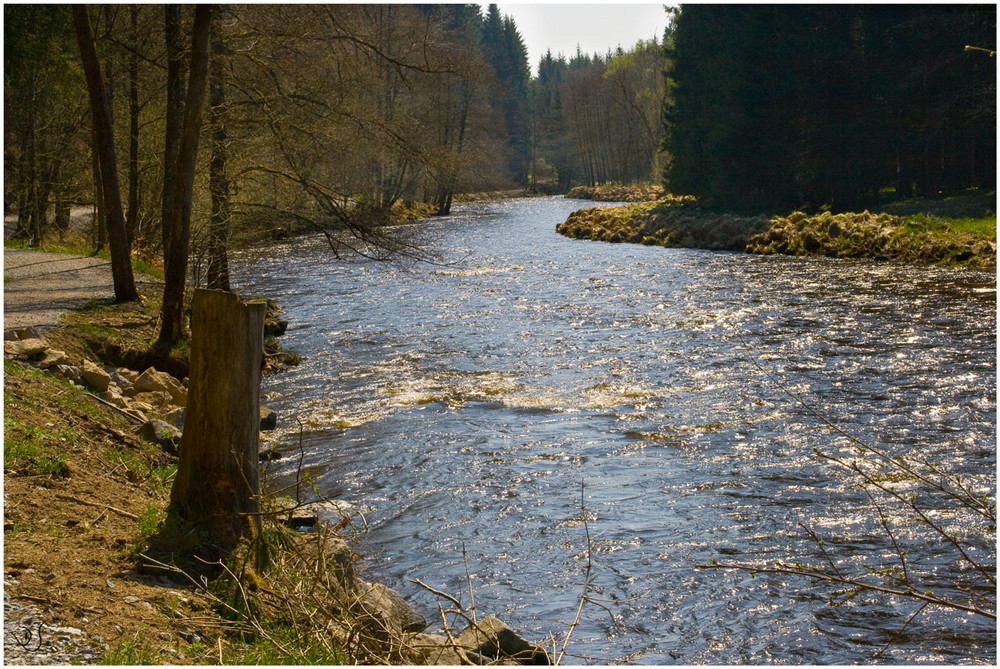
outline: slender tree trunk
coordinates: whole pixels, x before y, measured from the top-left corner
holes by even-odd
[[[163,222],[167,243],[164,248],[169,250],[165,259],[165,274],[161,329],[159,338],[160,344],[170,344],[184,336],[183,307],[190,239],[190,218],[198,143],[202,122],[202,112],[207,81],[208,61],[208,47],[212,9],[209,5],[197,5],[192,35],[190,70],[181,135],[177,150],[177,160],[169,213]]]
[[[162,195],[161,200],[161,227],[164,263],[168,261],[170,252],[171,232],[169,222],[172,216],[174,187],[176,179],[176,169],[185,99],[183,51],[184,49],[180,23],[180,5],[168,4],[164,6],[165,18],[164,29],[167,60],[167,101],[166,105]]]
[[[19,164],[18,212],[15,237],[21,239],[30,239],[31,235],[30,230],[31,194],[31,164],[30,160],[31,152],[30,146],[31,142],[30,134],[22,127],[20,148],[21,152]],[[29,113],[26,123],[30,123],[31,116]]]
[[[41,244],[41,214],[39,206],[38,187],[39,177],[37,147],[37,127],[33,114],[29,124],[29,146],[28,162],[30,179],[29,184],[30,227],[31,233],[30,246],[37,246]]]
[[[259,393],[263,352],[263,326],[266,308],[264,302],[244,303],[233,293],[197,289],[192,304],[192,333],[188,403],[177,474],[171,492],[172,522],[179,523],[181,536],[203,537],[201,546],[194,547],[195,554],[206,560],[220,559],[229,553],[246,534],[259,531]]]
[[[55,205],[55,212],[54,225],[59,235],[59,240],[63,241],[70,224],[71,204],[63,187],[56,192]]]
[[[121,204],[112,125],[93,34],[85,5],[73,5],[72,9],[76,34],[87,84],[97,143],[96,151],[99,157],[103,197],[107,216],[113,280],[116,300],[120,302],[138,300],[139,296],[135,285],[124,219]]]
[[[93,240],[95,249],[98,253],[103,250],[107,242],[106,210],[104,202],[103,182],[98,148],[99,142],[96,127],[92,131],[92,168],[94,192],[94,215],[92,221]]]
[[[228,147],[226,130],[227,112],[225,96],[224,71],[225,46],[221,33],[213,41],[210,67],[209,102],[210,107],[209,122],[211,129],[212,151],[209,177],[212,206],[210,223],[209,260],[207,275],[208,288],[230,291],[230,284],[227,247],[230,227],[230,198],[229,183],[226,168]],[[213,24],[219,29],[220,25],[217,21]]]
[[[138,56],[134,51],[130,54],[129,63],[129,121],[130,125],[129,140],[129,171],[128,200],[126,217],[128,238],[131,245],[134,241],[138,230],[139,202],[139,180],[138,163],[139,141],[139,108],[138,85]],[[137,42],[137,24],[138,8],[135,4],[130,9],[130,25],[132,33],[133,47]]]

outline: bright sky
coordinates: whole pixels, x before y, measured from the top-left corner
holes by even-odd
[[[539,60],[549,48],[555,57],[561,53],[570,59],[576,52],[577,46],[586,54],[604,54],[620,46],[627,51],[640,39],[661,38],[667,23],[667,16],[662,2],[642,4],[603,3],[599,4],[543,4],[497,3],[501,14],[512,17],[526,45],[532,71],[536,73]],[[484,14],[488,4],[482,4]]]

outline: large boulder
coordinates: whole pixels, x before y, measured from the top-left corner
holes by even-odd
[[[20,340],[40,338],[41,335],[36,327],[32,326],[17,328],[9,330],[4,333],[4,340]]]
[[[35,367],[42,369],[48,369],[52,367],[65,364],[67,360],[67,356],[65,352],[53,349],[46,349],[41,358],[32,362]]]
[[[410,664],[437,665],[487,665],[496,664],[509,665],[513,664],[542,665],[551,664],[550,656],[544,649],[525,640],[496,617],[489,617],[468,626],[463,632],[450,638],[441,635],[421,634],[406,635],[403,640],[404,650],[402,654]]]
[[[311,565],[311,571],[317,575],[340,606],[347,607],[360,583],[356,574],[353,552],[347,542],[328,531],[306,532],[297,535],[297,552]]]
[[[332,528],[349,520],[356,515],[360,515],[359,509],[348,502],[340,500],[324,500],[296,506],[290,513],[286,524],[294,529],[309,528]],[[278,459],[279,455],[268,459]]]
[[[86,359],[80,372],[84,382],[91,388],[100,393],[107,391],[111,381],[110,375],[106,371],[96,364]]]
[[[186,412],[186,407],[176,407],[164,415],[164,419],[179,429],[183,430]]]
[[[9,340],[4,340],[4,354],[20,360],[26,360],[43,354],[48,348],[47,342],[40,338],[27,338],[29,339]]]
[[[486,664],[483,658],[476,656],[470,657],[466,650],[458,648],[446,636],[434,634],[417,633],[404,636],[403,640],[401,658],[407,665],[435,665],[458,666],[472,664]]]
[[[428,625],[423,615],[411,607],[399,593],[382,584],[358,581],[356,604],[354,608],[357,622],[361,624],[367,634],[378,640],[391,641],[401,639],[404,633],[414,633],[423,631]]]
[[[180,382],[168,373],[157,371],[154,367],[150,367],[136,378],[133,388],[136,393],[155,392],[165,392],[169,394],[173,403],[180,406],[186,406],[187,391]]]
[[[259,410],[260,418],[260,424],[259,429],[262,431],[270,431],[276,429],[277,419],[277,413],[267,407],[261,406]]]
[[[265,336],[282,336],[286,331],[288,326],[288,322],[286,319],[270,318],[265,321],[264,328],[264,332]]]
[[[134,402],[143,404],[153,409],[165,409],[172,406],[172,397],[167,391],[150,391],[148,392],[142,392],[133,394],[131,398]]]
[[[59,374],[78,385],[83,385],[83,380],[82,373],[78,367],[71,365],[60,364],[55,366],[55,371]]]
[[[130,409],[131,405],[126,398],[122,396],[115,385],[111,385],[108,390],[100,394],[100,397],[111,404],[121,409],[126,410]]]
[[[130,396],[134,394],[133,385],[134,387],[134,380],[138,375],[125,368],[117,368],[109,371],[111,382],[117,386],[123,394]]]
[[[519,664],[544,665],[552,664],[548,654],[541,646],[530,643],[497,618],[491,616],[478,621],[459,634],[455,640],[457,645],[489,660],[501,662],[511,660]]]

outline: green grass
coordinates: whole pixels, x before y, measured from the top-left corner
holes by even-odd
[[[247,642],[232,642],[223,644],[222,664],[227,665],[257,666],[276,665],[340,665],[350,663],[348,658],[340,652],[328,650],[319,644],[299,637],[293,628],[280,626],[268,628],[268,634],[275,642],[259,637]],[[213,659],[207,652],[205,660],[211,660],[213,664],[218,662],[218,654]]]
[[[952,228],[959,231],[972,233],[996,242],[996,216],[991,217],[975,218],[946,219]]]
[[[61,449],[53,453],[53,446],[69,442],[76,435],[70,430],[56,432],[27,424],[5,415],[4,420],[4,470],[19,471],[28,474],[55,477],[65,476],[68,469],[67,461],[68,453]]]
[[[112,448],[109,452],[110,459],[114,464],[124,466],[126,470],[133,472],[138,478],[151,484],[162,493],[169,493],[171,487],[177,471],[177,462],[171,462],[167,464],[156,464],[160,457],[160,448],[153,444],[143,441],[141,450],[137,451],[119,447]]]
[[[138,632],[132,640],[121,640],[110,646],[103,656],[101,663],[103,665],[131,666],[161,664],[162,660],[150,646],[139,641]]]
[[[138,533],[145,540],[152,536],[158,529],[162,521],[163,511],[160,507],[156,505],[148,504],[138,518],[136,522]]]
[[[129,559],[136,560],[146,551],[149,545],[149,541],[162,527],[166,514],[164,509],[154,504],[147,504],[136,520],[136,537],[128,554]]]
[[[4,416],[4,463],[6,468],[15,466],[19,461],[36,457],[42,449],[41,439],[44,434],[42,430],[22,423],[8,416]]]
[[[903,219],[911,230],[925,230],[946,235],[950,233],[971,234],[992,241],[996,240],[996,216],[956,218],[922,214],[904,216]]]
[[[54,457],[46,456],[42,456],[34,459],[34,467],[38,474],[55,478],[66,476],[68,472],[67,454],[61,453]]]

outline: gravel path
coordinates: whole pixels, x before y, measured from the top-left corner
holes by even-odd
[[[111,263],[101,258],[9,249],[5,249],[3,269],[3,331],[30,326],[56,326],[61,314],[84,304],[91,299],[110,300],[114,298]]]
[[[88,635],[78,628],[55,626],[42,622],[44,615],[37,607],[23,604],[11,599],[5,588],[4,599],[4,646],[3,665],[48,665],[95,664],[108,648],[101,637]],[[7,581],[5,585],[17,584]]]

